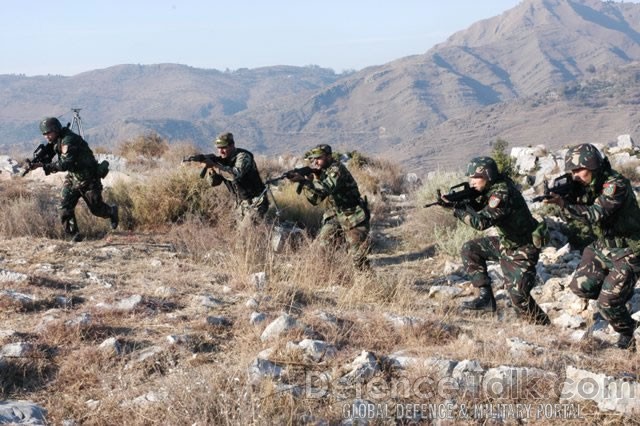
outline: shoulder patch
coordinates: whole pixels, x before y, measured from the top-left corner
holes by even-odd
[[[603,187],[603,194],[609,197],[612,197],[616,192],[617,187],[615,183],[605,183]]]
[[[502,200],[498,196],[494,195],[492,195],[489,199],[488,203],[489,207],[494,208],[498,207],[500,204]]]

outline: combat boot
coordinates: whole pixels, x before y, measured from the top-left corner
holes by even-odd
[[[80,242],[84,240],[84,236],[82,233],[78,232],[74,234],[73,233],[70,237],[70,240],[75,243],[78,242]]]
[[[479,288],[479,296],[473,300],[464,302],[461,305],[461,309],[466,310],[474,310],[492,312],[496,312],[496,302],[492,290],[491,286],[484,286]]]
[[[552,324],[550,319],[546,313],[540,309],[541,312],[537,312],[533,317],[533,323],[537,325],[548,325]]]
[[[616,347],[634,352],[636,351],[636,342],[633,334],[629,335],[620,334],[620,335],[616,343]]]
[[[535,301],[534,299],[530,297],[527,310],[528,312],[529,321],[537,325],[550,325],[551,323],[550,319],[546,313],[540,307]]]
[[[110,221],[111,229],[115,230],[118,226],[119,222],[118,205],[113,205],[111,208],[111,212]]]

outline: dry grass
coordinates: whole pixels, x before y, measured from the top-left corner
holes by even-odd
[[[529,325],[517,319],[501,299],[498,316],[466,316],[456,310],[460,299],[436,300],[427,297],[428,286],[441,274],[444,259],[456,257],[463,237],[449,212],[438,207],[410,210],[409,220],[397,231],[416,248],[438,243],[438,254],[384,264],[384,256],[393,257],[396,253],[373,253],[380,262],[370,274],[355,271],[343,247],[323,251],[313,238],[321,210],[312,208],[290,183],[281,182],[274,194],[287,219],[305,225],[306,232],[276,252],[271,242],[276,228],[270,221],[253,228],[237,229],[225,188],[209,188],[192,167],[175,167],[170,170],[149,169],[140,182],[120,183],[106,191],[106,199],[120,203],[126,232],[108,233],[103,223],[78,206],[79,220],[96,238],[76,245],[54,240],[57,221],[55,203],[41,205],[51,194],[11,181],[0,189],[2,216],[0,227],[3,237],[2,268],[27,274],[30,279],[20,282],[2,281],[0,288],[36,296],[35,301],[27,304],[0,297],[0,319],[4,327],[18,332],[2,339],[2,344],[25,341],[34,345],[32,356],[0,364],[0,396],[6,399],[30,399],[46,407],[50,424],[60,424],[69,419],[88,425],[133,424],[260,424],[341,423],[344,406],[357,397],[387,405],[391,416],[402,404],[441,403],[437,381],[426,382],[420,393],[436,395],[431,399],[421,399],[414,388],[399,392],[380,391],[435,377],[434,369],[420,364],[400,371],[387,358],[399,350],[420,359],[478,360],[485,369],[502,365],[536,367],[562,376],[567,365],[613,375],[625,370],[639,375],[638,358],[604,346],[583,347],[573,343],[562,330]],[[280,385],[304,387],[310,375],[328,374],[336,380],[362,351],[372,351],[382,369],[363,384],[334,385],[324,397],[297,396]],[[269,358],[287,370],[279,380],[252,381],[246,371],[261,350],[272,348]],[[306,338],[318,338],[336,347],[337,355],[313,362],[288,345]],[[267,342],[259,339],[267,323],[283,313],[291,314],[303,325]],[[601,413],[586,402],[582,408],[587,417],[580,424],[631,424],[634,420]],[[450,396],[459,403],[532,403],[526,397],[514,399],[456,393]],[[505,342],[514,336],[546,349],[542,355],[513,355]],[[462,179],[454,176],[424,185],[418,196],[419,205],[429,200],[437,187],[445,190]],[[558,381],[539,380],[529,391],[544,395],[544,402],[557,403]],[[141,295],[144,302],[131,311],[104,308],[133,295]],[[267,314],[267,321],[255,326],[248,321],[253,310]],[[121,353],[98,347],[105,339],[116,338]],[[208,316],[224,316],[231,325],[213,325],[205,322]],[[569,420],[541,420],[535,424],[579,424]],[[379,225],[390,207],[375,207]],[[414,323],[399,326],[388,319],[392,315]],[[264,271],[265,285],[257,285],[252,276]],[[55,297],[64,295],[73,302],[60,307]],[[207,295],[219,302],[205,307],[200,300]],[[73,324],[84,313],[91,319],[85,323]],[[168,344],[167,337],[174,336],[180,343]],[[29,206],[21,219],[18,213],[22,206]],[[159,351],[143,359],[142,355],[153,349]],[[335,316],[335,321],[324,320],[322,315]],[[387,424],[392,418],[372,423]]]
[[[31,186],[23,180],[16,180],[4,181],[0,189],[0,217],[0,233],[5,236],[14,237],[22,236],[47,237],[53,238],[61,236],[57,208],[57,191],[44,187]]]
[[[163,156],[169,149],[169,145],[167,141],[156,133],[151,131],[145,134],[121,142],[117,149],[117,153],[124,158],[131,164],[139,163],[140,164],[149,164]]]
[[[450,187],[466,180],[461,174],[436,173],[433,178],[425,181],[422,187],[417,190],[416,197],[418,207],[410,219],[410,224],[406,227],[407,233],[403,237],[409,247],[422,247],[435,244],[439,253],[454,257],[458,257],[460,248],[464,242],[481,235],[481,233],[464,224],[454,217],[451,210],[436,205],[428,208],[422,208],[425,204],[434,202],[436,198],[436,192],[439,188],[444,195]]]

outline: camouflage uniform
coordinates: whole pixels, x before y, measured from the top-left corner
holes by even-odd
[[[583,144],[571,149],[567,154],[565,166],[568,171],[584,168],[593,171],[592,180],[583,193],[578,196],[575,202],[566,203],[564,207],[571,215],[590,224],[597,239],[584,249],[581,261],[570,284],[571,291],[583,298],[596,300],[599,311],[615,330],[623,336],[632,337],[636,325],[625,305],[632,296],[640,268],[640,211],[635,194],[629,180],[616,171],[612,169],[607,159],[603,158],[593,145]]]
[[[236,147],[233,155],[225,159],[220,159],[216,166],[218,172],[213,171],[210,175],[210,182],[213,187],[224,183],[228,190],[234,195],[238,221],[248,218],[253,221],[257,219],[263,219],[269,207],[269,203],[264,184],[259,174],[258,169],[251,152]],[[216,146],[220,147],[233,142],[233,136],[229,133],[225,133],[216,139]]]
[[[507,177],[499,175],[494,161],[488,157],[481,157],[471,160],[468,177],[485,177],[487,184],[478,198],[464,207],[455,207],[454,216],[475,229],[484,230],[493,226],[497,228],[499,237],[483,237],[466,242],[462,247],[461,255],[465,269],[474,287],[491,290],[491,283],[487,270],[487,260],[499,261],[508,286],[507,288],[513,305],[518,313],[539,324],[549,324],[549,318],[530,295],[531,289],[535,286],[536,266],[539,256],[539,249],[533,243],[532,235],[539,224],[532,216],[524,199],[514,183]]]
[[[368,238],[370,229],[370,214],[366,200],[361,197],[357,184],[345,165],[336,160],[331,162],[314,180],[305,180],[300,183],[300,188],[309,202],[314,205],[318,205],[326,198],[326,209],[323,215],[322,224],[318,237],[324,246],[332,245],[337,237],[344,237],[355,266],[360,269],[368,268],[369,264],[367,257],[370,247]],[[316,151],[322,151],[331,155],[331,148],[327,145],[321,145],[311,151],[312,155]]]
[[[58,131],[58,138],[53,143],[53,148],[58,160],[42,166],[46,174],[67,171],[61,194],[62,198],[60,209],[61,213],[60,218],[66,233],[78,240],[81,239],[74,210],[80,198],[84,200],[92,214],[99,217],[111,219],[112,228],[117,227],[118,215],[117,207],[108,205],[103,201],[102,194],[103,188],[99,174],[98,165],[93,153],[86,141],[66,127]],[[43,120],[40,129],[45,130],[45,123],[51,118]]]

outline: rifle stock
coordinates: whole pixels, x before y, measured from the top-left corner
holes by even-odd
[[[563,198],[567,198],[576,193],[577,188],[577,184],[570,173],[565,174],[555,178],[551,186],[550,187],[547,180],[544,181],[544,190],[543,194],[532,198],[531,202],[539,202],[548,199],[550,199],[557,195]]]

